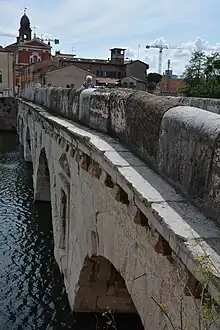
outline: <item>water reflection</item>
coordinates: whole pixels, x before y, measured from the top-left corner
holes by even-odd
[[[0,330],[56,329],[74,329],[78,330],[113,329],[105,324],[102,317],[100,321],[95,314],[71,314],[61,275],[55,262],[53,254],[53,241],[50,204],[45,203],[35,204],[33,200],[32,175],[32,164],[24,164],[15,135],[0,133],[0,304]],[[140,329],[135,318],[129,316],[123,317],[118,316],[117,329]]]

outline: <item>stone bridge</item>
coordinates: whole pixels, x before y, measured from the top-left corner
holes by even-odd
[[[26,90],[19,101],[17,120],[17,129],[20,143],[23,147],[25,161],[33,163],[33,180],[35,201],[51,201],[54,240],[56,260],[63,275],[66,288],[72,310],[83,312],[91,311],[100,312],[110,309],[114,312],[138,313],[146,330],[173,329],[161,307],[165,308],[177,330],[180,325],[181,310],[187,330],[199,328],[199,307],[204,293],[215,300],[209,307],[214,314],[218,309],[218,303],[220,296],[220,272],[219,244],[220,236],[219,219],[220,197],[219,193],[220,181],[219,161],[220,153],[220,115],[191,107],[179,106],[179,100],[150,95],[146,93],[120,89],[116,90],[94,89],[82,91],[57,88],[44,88],[36,90]],[[219,329],[219,325],[215,321],[209,329]]]

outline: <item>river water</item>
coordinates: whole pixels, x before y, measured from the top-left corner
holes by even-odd
[[[33,198],[32,175],[32,165],[24,162],[20,148],[18,144],[16,135],[0,132],[0,330],[24,330],[35,329],[50,330],[69,329],[82,330],[115,329],[119,330],[126,329],[143,329],[138,317],[122,315],[115,318],[116,326],[109,326],[107,320],[92,314],[72,314],[70,310],[67,297],[63,283],[63,279],[56,264],[53,254],[53,241],[50,205],[45,203],[35,204]]]

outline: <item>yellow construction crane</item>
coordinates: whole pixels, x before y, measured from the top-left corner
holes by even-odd
[[[160,74],[162,74],[162,57],[163,49],[178,49],[182,50],[186,49],[190,49],[192,48],[188,47],[172,46],[162,45],[146,45],[146,49],[155,48],[159,49],[159,55],[158,72]],[[213,52],[217,50],[213,49],[209,48],[211,49],[206,49],[207,51],[211,51]]]

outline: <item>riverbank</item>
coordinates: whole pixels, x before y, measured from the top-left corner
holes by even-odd
[[[0,131],[16,132],[16,127],[17,105],[17,99],[12,97],[0,97]]]

